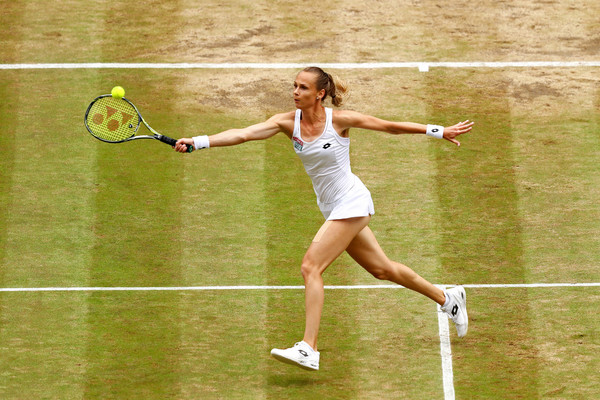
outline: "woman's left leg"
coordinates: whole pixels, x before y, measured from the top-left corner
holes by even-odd
[[[406,265],[390,260],[381,248],[375,236],[369,227],[365,227],[362,231],[358,233],[349,245],[347,249],[348,254],[361,266],[378,279],[388,280],[420,293],[428,297],[443,306],[446,299],[443,290],[435,286],[420,276]]]
[[[389,259],[382,250],[370,228],[366,227],[358,233],[349,245],[347,251],[360,265],[377,278],[391,281],[422,294],[437,302],[448,315],[456,325],[458,336],[462,337],[467,334],[468,326],[468,317],[466,305],[466,294],[463,287],[456,287],[444,291],[427,281],[407,266]]]

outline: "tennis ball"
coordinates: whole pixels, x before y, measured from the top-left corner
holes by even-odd
[[[125,90],[120,86],[116,86],[111,90],[111,94],[113,98],[123,98],[125,94]]]

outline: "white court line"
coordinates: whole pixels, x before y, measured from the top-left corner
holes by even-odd
[[[440,348],[442,368],[444,397],[445,400],[455,400],[455,391],[453,381],[453,374],[452,355],[449,323],[447,314],[441,310],[441,306],[437,303],[438,326],[440,341]],[[444,291],[447,288],[443,286],[437,286]]]
[[[0,292],[78,292],[101,291],[216,291],[239,290],[304,290],[304,286],[279,286],[275,285],[271,286],[265,285],[239,285],[235,286],[188,286],[144,287],[30,287],[0,288]],[[461,285],[465,288],[547,288],[570,287],[600,287],[600,283],[533,283],[529,284],[467,284]],[[335,290],[377,289],[404,289],[404,287],[399,285],[325,285],[324,289]],[[458,286],[453,284],[448,284],[444,285],[435,285],[439,287],[447,287]]]
[[[316,62],[302,63],[32,63],[10,64],[0,64],[0,70],[54,69],[296,69],[303,68],[309,65],[314,65],[328,69],[374,69],[397,68],[417,68],[421,71],[426,71],[430,68],[545,68],[549,67],[562,68],[589,67],[600,67],[600,60],[590,61],[526,61],[504,62],[383,62],[361,63],[320,63]]]

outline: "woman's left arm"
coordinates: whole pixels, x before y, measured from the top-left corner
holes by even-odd
[[[343,110],[336,113],[335,125],[342,131],[351,128],[355,128],[386,132],[392,134],[431,134],[431,128],[435,126],[409,122],[397,122],[385,120],[368,115],[352,111]],[[434,136],[445,139],[459,146],[461,145],[456,139],[457,136],[471,131],[474,123],[467,120],[448,127],[437,127],[444,130],[437,135],[432,134]]]

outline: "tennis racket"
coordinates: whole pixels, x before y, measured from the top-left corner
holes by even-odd
[[[120,143],[132,140],[141,139],[155,139],[174,147],[177,140],[163,135],[154,130],[143,118],[135,106],[130,101],[125,98],[116,98],[109,94],[99,96],[93,100],[86,110],[84,122],[87,129],[94,137],[102,141],[110,143]],[[142,122],[153,135],[136,135]],[[195,150],[193,146],[187,145],[189,153]]]

